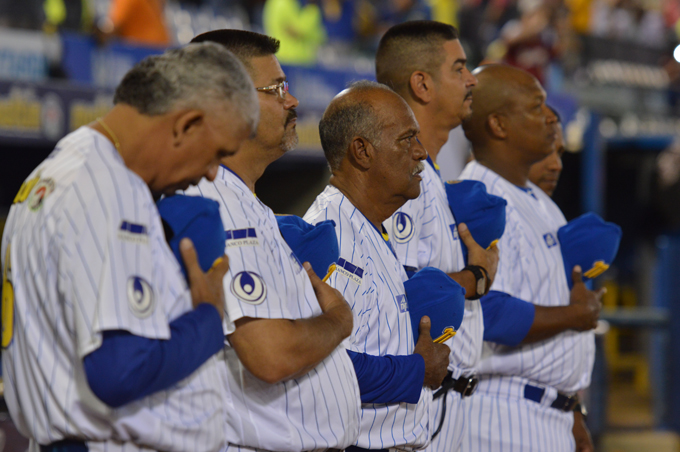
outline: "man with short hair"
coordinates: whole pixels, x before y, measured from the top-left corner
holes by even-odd
[[[556,135],[553,146],[553,151],[544,159],[532,165],[528,176],[529,180],[543,190],[551,198],[557,185],[561,173],[563,168],[562,163],[562,156],[565,150],[565,146],[562,123],[557,113],[553,110],[557,118],[557,122],[555,123]]]
[[[257,125],[258,111],[252,83],[238,59],[217,45],[192,45],[145,59],[128,72],[116,90],[113,109],[97,122],[73,132],[58,142],[54,152],[33,171],[18,193],[9,214],[2,241],[3,279],[2,342],[5,397],[12,417],[20,432],[30,438],[34,450],[49,451],[179,451],[194,450],[217,451],[224,447],[225,402],[217,359],[212,356],[222,349],[223,276],[229,266],[225,259],[204,275],[190,241],[181,243],[190,288],[166,241],[154,199],[206,178],[215,179],[220,158],[234,153]]]
[[[352,307],[354,326],[348,345],[349,350],[374,355],[422,355],[424,359],[414,363],[413,372],[422,376],[404,388],[404,399],[410,403],[362,404],[361,429],[356,446],[364,449],[421,448],[428,444],[433,430],[433,413],[431,409],[432,388],[438,387],[446,373],[449,349],[441,344],[420,340],[415,345],[404,286],[407,276],[394,251],[382,223],[407,201],[416,198],[420,192],[420,178],[426,153],[416,137],[419,131],[418,123],[404,100],[386,86],[372,82],[359,82],[336,96],[325,111],[319,126],[322,145],[332,173],[330,184],[317,198],[303,219],[312,224],[329,219],[334,221],[340,250],[340,259],[328,282],[342,293]],[[429,319],[425,316],[419,325],[421,331],[429,331]]]
[[[467,138],[471,141],[476,161],[469,162],[460,178],[485,182],[488,192],[506,199],[506,230],[499,244],[501,252],[496,278],[490,292],[481,302],[486,305],[501,306],[502,317],[494,319],[485,312],[485,339],[496,343],[488,342],[489,350],[476,368],[480,379],[478,391],[466,404],[465,417],[470,420],[464,430],[463,451],[495,451],[505,448],[527,451],[575,451],[575,434],[581,451],[592,451],[592,444],[580,437],[587,435],[576,392],[589,386],[594,356],[594,336],[591,330],[596,325],[603,291],[592,292],[585,287],[579,265],[572,269],[573,288],[569,291],[557,230],[567,222],[553,201],[528,179],[530,167],[553,151],[556,117],[545,104],[546,94],[537,80],[527,72],[509,66],[489,65],[474,70],[479,83],[473,91],[473,113],[463,124]],[[530,318],[529,302],[533,308],[534,320],[523,334],[513,333],[514,338],[489,337],[519,321],[516,315],[505,309],[510,306],[524,318]],[[581,428],[572,430],[575,419]],[[487,316],[494,326],[487,328]]]
[[[302,264],[282,236],[273,212],[254,195],[255,184],[270,164],[294,148],[297,143],[296,123],[298,100],[289,92],[286,77],[276,57],[279,45],[278,40],[257,33],[239,30],[215,30],[195,37],[194,42],[216,42],[230,50],[242,61],[254,83],[261,116],[255,135],[245,142],[237,155],[222,159],[215,182],[204,181],[187,193],[200,195],[219,201],[221,216],[227,233],[226,252],[230,258],[230,269],[224,279],[227,345],[222,371],[225,389],[229,393],[228,420],[223,427],[227,435],[227,450],[303,451],[325,449],[344,449],[354,443],[359,432],[360,396],[353,364],[341,343],[352,331],[352,312],[340,293],[320,280],[308,263]]]
[[[449,369],[449,388],[438,392],[434,404],[437,415],[435,434],[431,446],[432,450],[457,451],[462,440],[463,416],[460,415],[465,399],[471,395],[476,385],[475,367],[481,356],[484,327],[479,297],[486,293],[494,276],[498,255],[498,249],[483,250],[474,240],[467,228],[458,224],[449,207],[446,193],[436,162],[440,150],[448,139],[450,130],[458,126],[471,112],[471,91],[477,81],[466,67],[466,57],[454,26],[432,21],[413,21],[394,26],[381,39],[376,58],[376,71],[378,81],[392,87],[409,104],[421,128],[418,138],[427,152],[427,162],[422,173],[421,193],[418,198],[407,202],[384,224],[393,239],[395,251],[407,270],[416,271],[429,266],[443,270],[467,290],[463,322],[455,336],[446,342],[451,350]],[[468,267],[464,261],[461,246],[461,238],[469,250]],[[480,279],[483,290],[478,290]]]

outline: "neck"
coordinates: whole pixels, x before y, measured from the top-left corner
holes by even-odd
[[[406,199],[387,199],[379,188],[373,187],[365,183],[365,178],[349,178],[344,174],[340,172],[335,172],[331,177],[329,183],[337,188],[379,231],[381,231],[383,222],[405,203]]]
[[[149,186],[156,177],[155,169],[159,160],[163,156],[157,155],[157,149],[149,148],[149,136],[153,136],[161,120],[140,114],[135,108],[124,104],[118,104],[110,112],[101,119],[106,127],[96,121],[88,125],[103,135],[115,146],[116,138],[119,143],[118,151],[128,169],[140,176]],[[156,143],[158,149],[164,149],[171,144],[161,143]]]
[[[432,105],[425,105],[413,102],[409,102],[420,127],[419,139],[431,158],[436,162],[439,153],[444,144],[448,141],[450,131],[461,124],[456,119],[453,123],[449,118],[444,118],[443,115],[433,111]]]
[[[517,154],[510,149],[506,148],[502,149],[496,149],[492,147],[478,146],[473,146],[473,151],[475,158],[479,163],[493,171],[511,183],[518,186],[523,187],[527,186],[529,172],[533,162],[525,162],[517,158]]]
[[[284,154],[280,149],[270,150],[266,150],[259,147],[255,140],[249,140],[243,144],[239,150],[235,155],[222,159],[221,163],[226,166],[239,176],[253,193],[255,193],[255,184],[262,176],[268,166]]]

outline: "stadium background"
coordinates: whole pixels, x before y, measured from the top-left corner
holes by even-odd
[[[595,282],[608,287],[598,333],[598,352],[592,385],[588,393],[589,423],[599,451],[680,451],[680,139],[680,80],[680,30],[680,0],[135,0],[77,0],[0,0],[0,230],[20,183],[65,134],[102,116],[111,106],[112,91],[124,73],[146,55],[161,52],[166,45],[186,44],[197,33],[219,28],[244,28],[267,33],[292,42],[291,51],[279,54],[294,95],[300,100],[298,127],[300,146],[270,167],[257,185],[257,195],[277,212],[303,214],[330,177],[319,144],[317,124],[330,99],[354,79],[374,78],[373,55],[381,34],[393,24],[412,19],[430,18],[457,25],[472,68],[484,61],[504,61],[530,70],[540,78],[549,94],[549,103],[562,115],[568,151],[563,158],[564,170],[554,198],[569,220],[589,210],[623,226],[624,236],[615,265]],[[132,18],[155,10],[168,35],[163,44],[139,35],[139,28],[119,26],[116,8],[130,7]],[[470,152],[463,135],[456,129],[438,158],[445,178],[455,179]],[[24,451],[27,443],[14,431],[5,409],[0,411],[0,451]]]

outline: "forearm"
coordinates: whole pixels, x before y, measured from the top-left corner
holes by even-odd
[[[236,331],[229,336],[229,340],[242,363],[253,375],[270,384],[302,376],[315,367],[336,349],[351,332],[351,323],[344,320],[345,312],[341,309],[331,309],[315,318],[293,320],[281,319],[265,319],[243,318],[236,321]]]
[[[574,309],[570,306],[560,306],[548,307],[535,305],[535,311],[534,320],[526,336],[522,342],[522,345],[547,339],[574,327],[575,323]]]
[[[475,277],[472,272],[467,270],[464,270],[459,272],[449,273],[448,276],[450,277],[465,289],[465,298],[467,299],[476,295],[476,288],[477,282]]]

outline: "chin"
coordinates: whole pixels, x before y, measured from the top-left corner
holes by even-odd
[[[299,140],[298,136],[294,128],[292,131],[292,136],[286,133],[283,138],[280,145],[280,149],[285,153],[293,150],[297,147]]]

